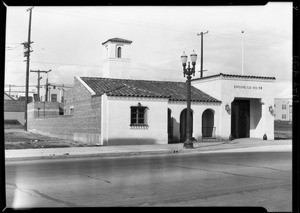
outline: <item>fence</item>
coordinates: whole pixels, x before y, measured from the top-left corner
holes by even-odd
[[[216,138],[216,133],[215,135],[216,129],[216,127],[202,127],[202,137],[205,138]]]

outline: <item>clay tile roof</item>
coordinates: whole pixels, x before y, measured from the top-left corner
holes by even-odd
[[[171,101],[186,101],[186,94],[187,86],[185,82],[158,81],[141,80],[121,79],[102,78],[90,77],[80,77],[97,95],[101,95],[105,93],[109,96],[115,96],[138,97],[165,98]],[[221,103],[220,101],[212,97],[198,89],[192,86],[191,93],[191,100],[197,102],[212,102]]]
[[[102,45],[108,42],[113,42],[122,43],[126,43],[131,44],[132,42],[132,41],[120,38],[115,37],[115,38],[108,39],[108,40],[102,43]]]
[[[276,78],[275,77],[259,76],[242,75],[238,75],[228,74],[219,73],[219,74],[204,77],[200,78],[194,79],[191,80],[207,79],[221,76],[227,78],[225,77],[230,78],[236,78],[253,79],[257,79],[272,80],[276,80]]]

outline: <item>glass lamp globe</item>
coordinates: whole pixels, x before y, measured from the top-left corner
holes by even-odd
[[[186,64],[187,62],[187,54],[186,56],[184,51],[183,54],[181,57],[182,64]]]
[[[190,55],[192,63],[195,63],[197,59],[197,55],[193,49],[193,53]]]

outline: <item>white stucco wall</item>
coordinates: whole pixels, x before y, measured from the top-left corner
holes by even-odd
[[[123,97],[109,97],[104,94],[102,97],[102,120],[101,129],[102,143],[105,145],[138,144],[168,144],[167,125],[167,119],[168,99],[135,98]],[[144,127],[145,126],[130,126],[131,118],[131,106],[137,106],[139,102],[143,106],[148,106],[146,122],[148,126]]]
[[[122,49],[122,51],[121,58],[128,59],[130,59],[130,44],[124,43],[123,43],[108,42],[103,45],[103,60],[109,59],[112,58],[116,58],[116,51],[117,47],[121,47]]]
[[[130,61],[129,59],[117,58],[113,58],[111,59],[107,59],[107,60],[103,62],[103,76],[101,77],[108,78],[128,79],[129,79],[131,75],[130,74]]]
[[[195,80],[191,82],[192,86],[199,89],[204,92],[213,97],[217,99],[217,100],[221,100],[222,98],[222,79],[218,78],[210,78],[212,79],[207,79]]]
[[[220,126],[221,130],[221,135],[224,139],[228,138],[231,133],[231,111],[228,112],[224,109],[227,103],[231,108],[231,103],[236,99],[245,99],[250,100],[250,138],[262,138],[265,133],[269,139],[274,139],[274,117],[269,111],[269,106],[274,106],[274,80],[255,79],[243,78],[231,78],[219,76],[214,78],[208,79],[203,79],[197,80],[192,82],[192,85],[197,88],[218,99],[222,102],[220,110],[221,110],[220,116],[221,122]]]
[[[130,44],[113,43],[109,42],[103,45],[103,77],[108,78],[123,78],[128,79],[130,76]],[[121,58],[117,58],[116,52],[118,47],[122,48],[121,54]]]
[[[101,134],[102,139],[101,140],[103,145],[141,144],[168,144],[168,109],[171,109],[171,116],[173,119],[173,142],[180,142],[180,115],[183,110],[186,109],[186,102],[171,102],[167,99],[135,98],[123,97],[109,97],[105,95],[102,95]],[[193,102],[191,106],[193,113],[193,132],[192,137],[199,141],[202,139],[202,118],[203,112],[207,109],[211,109],[214,114],[214,127],[216,127],[216,135],[218,139],[221,133],[220,104],[218,103],[203,103]],[[148,107],[146,119],[148,126],[146,127],[134,127],[130,126],[131,106],[137,106],[138,103]]]
[[[62,102],[62,97],[64,96],[64,92],[63,88],[57,87],[55,87],[55,90],[53,86],[49,86],[48,91],[48,101],[52,102],[51,96],[52,94],[56,94],[57,96],[57,102]],[[45,93],[46,91],[45,87],[42,87],[40,90],[40,101],[45,101],[46,97]]]

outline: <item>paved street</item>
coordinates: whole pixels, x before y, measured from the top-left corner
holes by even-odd
[[[291,211],[292,205],[292,162],[292,152],[260,152],[234,153],[197,153],[118,158],[78,158],[8,162],[6,164],[7,202],[8,207],[74,207],[83,206],[87,207],[102,206],[227,206],[263,206],[269,211]]]

